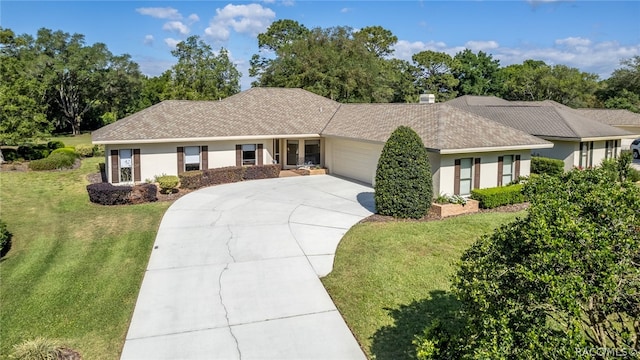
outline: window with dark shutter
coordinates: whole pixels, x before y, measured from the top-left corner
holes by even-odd
[[[454,195],[460,195],[460,170],[461,160],[459,159],[455,159],[454,181]]]
[[[111,182],[114,183],[119,183],[120,170],[119,167],[119,151],[117,150],[111,150],[110,155],[111,153]]]
[[[177,147],[177,171],[179,175],[183,173],[184,171],[184,147]]]
[[[133,164],[134,168],[133,172],[135,182],[140,182],[141,180],[141,175],[140,154],[140,149],[133,149]]]
[[[515,163],[514,176],[514,180],[517,180],[520,176],[520,165],[521,155],[515,155]]]
[[[263,144],[257,144],[257,165],[263,165]]]
[[[242,166],[242,145],[238,145],[240,144],[236,145],[236,166]]]
[[[208,165],[208,146],[202,146],[201,149],[201,154],[202,170],[205,170],[209,168]]]
[[[498,171],[497,186],[502,186],[503,184],[503,167],[504,157],[500,156],[499,158],[498,156]]]
[[[479,189],[480,187],[480,172],[481,162],[481,158],[475,158],[474,161],[474,189]]]

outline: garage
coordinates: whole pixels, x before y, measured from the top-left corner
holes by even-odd
[[[384,145],[372,143],[340,139],[331,139],[327,144],[330,152],[331,160],[330,169],[332,173],[338,175],[364,182],[371,185],[374,181],[378,159]]]

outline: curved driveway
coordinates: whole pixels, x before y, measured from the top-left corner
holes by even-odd
[[[349,227],[373,212],[373,195],[370,187],[330,176],[305,176],[243,182],[212,187],[193,192],[179,199],[168,209],[161,223],[136,305],[123,350],[121,359],[362,359],[366,358],[318,278],[330,273],[337,244]]]

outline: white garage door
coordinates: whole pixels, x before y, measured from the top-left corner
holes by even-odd
[[[334,140],[332,149],[333,165],[332,172],[337,175],[355,179],[370,184],[374,182],[378,159],[382,150],[382,145],[373,144],[354,141],[342,140]]]

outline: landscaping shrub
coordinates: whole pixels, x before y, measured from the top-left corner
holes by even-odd
[[[268,165],[254,166],[246,167],[243,175],[243,179],[246,180],[264,179],[271,178],[278,178],[281,170],[281,166],[277,164],[272,164]]]
[[[55,170],[60,169],[71,168],[74,164],[76,160],[76,156],[61,152],[56,154],[55,151],[45,159],[34,160],[29,163],[29,168],[34,171]],[[62,149],[58,149],[57,151]]]
[[[11,243],[12,235],[8,230],[6,225],[1,219],[0,222],[0,258],[4,257],[11,247]]]
[[[17,150],[18,157],[27,160],[37,160],[45,158],[50,154],[50,150],[46,144],[41,144],[37,145],[31,144],[25,144],[18,147]]]
[[[417,133],[407,126],[399,126],[391,135],[384,145],[377,167],[375,182],[375,197],[376,209],[379,214],[403,218],[421,218],[428,212],[432,199],[432,179],[427,152],[421,139]]]
[[[543,157],[535,156],[531,158],[531,173],[536,174],[547,174],[553,176],[558,176],[564,174],[564,163],[562,160]]]
[[[94,145],[93,148],[93,156],[95,157],[104,156],[105,154],[105,150],[104,145]]]
[[[82,356],[76,351],[61,345],[58,341],[39,337],[35,339],[27,340],[19,344],[13,346],[13,352],[10,358],[24,360],[82,360]]]
[[[134,187],[125,185],[121,186],[117,186],[107,183],[95,183],[86,186],[89,196],[91,202],[103,205],[121,205],[130,203],[129,196]]]
[[[179,180],[181,188],[186,189],[197,189],[202,187],[203,175],[203,171],[197,170],[199,171],[188,171],[183,173],[179,175]]]
[[[16,149],[10,148],[3,148],[2,150],[2,154],[5,162],[12,162],[17,160],[18,158],[18,154]]]
[[[156,185],[152,184],[145,183],[133,186],[131,193],[129,195],[129,199],[131,204],[137,204],[157,201],[157,189]]]
[[[52,151],[51,154],[57,154],[61,153],[67,155],[71,157],[72,156],[75,158],[79,157],[78,156],[77,152],[76,152],[74,147],[63,147],[65,148],[60,148]]]
[[[173,193],[177,189],[179,182],[180,181],[178,176],[172,175],[163,175],[161,176],[157,176],[156,178],[156,182],[158,182],[160,189],[161,193]]]
[[[75,147],[75,151],[79,156],[84,157],[90,157],[94,156],[94,146],[92,145],[84,144],[80,144]]]
[[[56,140],[52,140],[47,143],[47,148],[53,151],[54,150],[65,147],[65,145],[62,141]]]
[[[524,202],[525,198],[522,192],[522,184],[482,189],[474,189],[471,194],[471,198],[479,201],[479,207],[486,209],[492,209],[501,206],[515,204]]]
[[[216,185],[221,184],[243,181],[244,167],[225,167],[224,168],[220,168],[186,172],[180,175],[180,179],[181,187],[187,189],[194,189]]]

